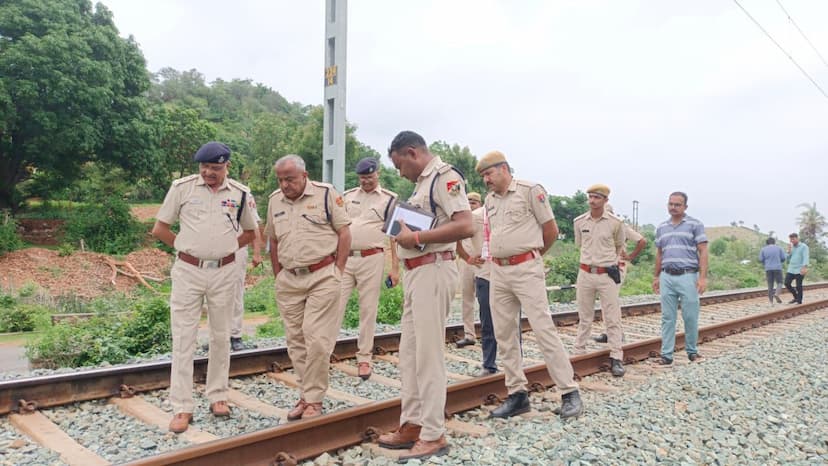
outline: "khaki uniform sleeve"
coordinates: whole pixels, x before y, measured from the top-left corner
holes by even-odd
[[[273,221],[273,212],[272,212],[275,196],[269,198],[267,211],[266,214],[266,222],[264,232],[264,236],[267,238],[276,238],[275,231],[275,227]]]
[[[548,195],[543,186],[539,185],[532,186],[529,191],[530,197],[530,203],[531,209],[538,223],[542,225],[555,218],[552,208],[548,200]]]
[[[636,242],[640,241],[644,237],[625,222],[624,227],[626,240]]]
[[[622,251],[625,247],[626,239],[626,235],[624,225],[620,220],[614,230],[614,236],[616,251]]]
[[[178,185],[172,184],[166,195],[162,205],[156,216],[156,219],[167,224],[171,225],[178,221],[180,209],[180,194],[181,190]]]
[[[573,223],[574,237],[575,245],[580,248],[582,240],[582,237],[580,225],[580,222],[577,218]]]
[[[471,211],[465,187],[465,182],[456,171],[450,170],[440,175],[434,187],[434,195],[436,201],[450,220],[454,213],[462,211]]]
[[[252,194],[248,192],[246,198],[246,202],[241,215],[240,222],[242,230],[252,230],[258,227],[258,216],[256,212],[255,200]]]
[[[329,199],[328,200],[328,204],[331,216],[331,223],[335,231],[339,231],[343,227],[351,224],[351,220],[345,207],[345,203],[343,199],[336,190],[331,188],[328,192]]]

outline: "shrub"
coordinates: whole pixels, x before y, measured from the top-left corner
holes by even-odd
[[[138,302],[135,307],[135,314],[124,325],[122,330],[125,350],[131,355],[144,355],[170,352],[172,339],[170,321],[170,310],[168,301],[160,296]]]
[[[45,328],[49,323],[48,311],[45,307],[31,304],[23,304],[11,296],[4,294],[0,296],[0,333],[33,331],[38,328]]]
[[[4,214],[0,221],[0,256],[12,251],[19,249],[24,245],[17,231],[17,224],[14,219]]]
[[[134,218],[131,214],[129,205],[117,197],[110,197],[78,208],[75,215],[66,221],[66,240],[76,243],[83,239],[87,246],[94,251],[102,253],[124,255],[140,247],[145,238],[146,231],[143,225]]]
[[[389,289],[383,286],[381,290],[378,304],[377,317],[377,322],[384,324],[399,324],[402,315],[404,295],[401,285]],[[359,325],[359,310],[358,293],[355,289],[349,298],[346,308],[345,315],[343,321],[343,327],[348,328],[357,328]]]
[[[64,257],[72,255],[75,251],[75,247],[70,243],[62,243],[58,248],[58,254],[60,257]]]

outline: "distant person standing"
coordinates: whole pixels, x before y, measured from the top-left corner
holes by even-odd
[[[706,275],[708,268],[708,242],[702,222],[685,214],[687,207],[687,195],[682,192],[674,192],[669,196],[668,209],[671,218],[657,227],[655,244],[657,249],[653,290],[661,295],[662,320],[661,325],[662,341],[660,365],[671,365],[673,361],[677,312],[681,303],[685,335],[685,348],[689,361],[695,361],[700,358],[697,347],[700,304],[699,296],[706,290]]]
[[[344,192],[343,197],[346,209],[352,222],[351,227],[352,242],[348,261],[343,275],[340,302],[340,316],[344,316],[349,299],[354,288],[358,290],[359,310],[359,331],[356,357],[359,377],[366,381],[372,374],[372,361],[378,306],[385,263],[385,250],[390,240],[382,230],[384,224],[397,198],[397,194],[382,188],[378,179],[379,162],[376,158],[368,157],[360,160],[354,169],[358,176],[359,186]],[[399,281],[399,264],[395,247],[391,244],[391,264],[389,277],[393,286]]]
[[[280,189],[272,193],[269,199],[265,232],[270,242],[270,255],[275,281],[276,302],[284,324],[288,353],[299,383],[300,397],[293,409],[287,415],[288,420],[306,419],[320,416],[323,411],[323,401],[329,385],[330,356],[335,344],[341,320],[339,304],[342,278],[351,244],[350,220],[342,199],[332,185],[309,180],[304,159],[296,155],[285,155],[275,162],[274,169]]]
[[[773,304],[775,298],[778,303],[782,302],[779,296],[782,284],[782,272],[783,264],[786,259],[786,255],[782,248],[775,244],[775,239],[771,237],[766,240],[766,245],[760,250],[759,257],[759,261],[763,264],[766,274],[769,302]]]
[[[464,337],[456,342],[456,348],[462,348],[476,343],[475,325],[475,315],[474,311],[475,307],[476,287],[476,276],[482,265],[466,261],[461,254],[461,260],[459,263],[460,285],[462,297],[462,318],[464,330]],[[481,206],[481,197],[479,193],[473,192],[469,192],[467,196],[472,213]],[[460,246],[469,251],[473,249],[471,245],[472,238],[468,238],[461,241]]]
[[[243,328],[244,306],[245,278],[247,274],[248,246],[244,246],[236,252],[236,261],[239,272],[239,286],[234,301],[234,310],[231,323],[230,342],[232,351],[239,351],[244,349],[244,345],[242,339]],[[261,249],[262,245],[262,239],[259,224],[261,220],[256,210],[256,204],[251,193],[248,202],[248,206],[254,214],[256,219],[257,225],[254,230],[255,238],[252,243],[253,247],[253,253],[252,264],[254,268],[262,263]]]
[[[230,341],[229,336],[234,298],[238,289],[236,251],[252,241],[257,227],[254,209],[248,206],[249,188],[227,177],[231,151],[227,146],[218,142],[209,142],[200,147],[193,158],[199,165],[199,174],[175,180],[167,193],[151,232],[155,237],[176,250],[176,259],[171,271],[172,289],[170,295],[172,350],[170,401],[174,415],[169,426],[170,432],[180,433],[186,431],[193,417],[194,401],[192,393],[193,377],[193,359],[202,307],[206,298],[210,334],[208,366],[205,393],[210,402],[210,410],[214,416],[230,416],[230,410],[227,403],[229,384]],[[176,222],[180,222],[180,231],[177,235],[170,228]]]
[[[626,240],[623,222],[604,208],[611,190],[607,185],[597,184],[587,189],[590,210],[574,219],[575,243],[580,252],[580,263],[576,286],[577,290],[576,297],[579,319],[578,331],[574,349],[576,353],[585,353],[595,314],[595,299],[597,295],[600,300],[610,348],[610,369],[613,376],[622,377],[625,373],[623,361],[621,313],[619,299],[619,286],[621,282],[621,273],[618,265]]]
[[[809,258],[809,250],[808,246],[800,241],[797,233],[792,233],[789,235],[790,245],[788,249],[789,261],[785,281],[785,285],[793,297],[789,304],[802,304],[803,298],[803,291],[802,284],[804,277],[808,272]],[[793,281],[796,281],[796,287],[791,286]]]
[[[522,310],[527,316],[544,359],[548,373],[562,395],[561,419],[580,416],[583,412],[583,406],[568,353],[557,332],[550,314],[544,271],[543,255],[557,239],[558,229],[546,190],[540,184],[514,179],[504,154],[494,150],[481,158],[476,167],[490,192],[486,200],[486,209],[491,231],[491,288],[492,314],[498,349],[502,354],[508,398],[490,413],[491,417],[505,418],[529,412],[531,408],[528,393],[528,382],[524,371],[520,343],[519,316]]]

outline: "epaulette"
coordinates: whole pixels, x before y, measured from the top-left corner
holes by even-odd
[[[624,220],[619,216],[613,213],[609,212],[607,212],[608,216],[622,223],[624,223]]]
[[[542,190],[544,188],[543,187],[540,183],[536,183],[528,181],[516,179],[516,184],[520,186],[525,187],[530,189],[535,187],[536,186],[541,186]]]
[[[573,221],[576,221],[580,219],[586,218],[587,214],[588,216],[590,212],[588,211],[576,217],[575,218]]]
[[[173,181],[173,186],[177,186],[184,183],[196,180],[201,176],[198,174],[194,174]]]
[[[390,196],[395,199],[398,197],[398,194],[392,191],[382,188],[380,188],[382,192]]]
[[[281,189],[278,189],[274,191],[269,195],[269,199],[274,197],[276,195],[280,193],[281,193]]]
[[[350,193],[357,191],[359,188],[360,187],[355,187],[350,189],[349,189],[343,192],[342,195],[344,196]]]
[[[244,192],[250,193],[251,192],[249,188],[243,184],[233,179],[228,178],[227,180],[228,184]]]
[[[313,185],[317,187],[330,189],[335,187],[331,184],[317,181],[311,180],[308,181]]]

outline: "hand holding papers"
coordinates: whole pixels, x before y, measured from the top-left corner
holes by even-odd
[[[396,204],[391,215],[386,220],[383,230],[389,236],[395,237],[405,230],[401,226],[400,221],[404,222],[408,230],[415,231],[423,231],[432,229],[436,221],[436,217],[430,212],[409,204],[402,202]],[[425,245],[416,245],[421,251]],[[401,242],[401,246],[405,247],[405,242]]]

